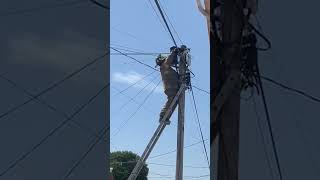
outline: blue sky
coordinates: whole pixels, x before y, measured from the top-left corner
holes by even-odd
[[[163,92],[161,84],[157,86],[161,78],[158,72],[152,73],[154,70],[137,63],[126,57],[118,55],[111,55],[111,132],[111,151],[122,150],[129,150],[141,155],[158,124],[159,111],[165,102],[165,96]],[[111,47],[130,49],[138,52],[157,53],[168,52],[168,50],[173,44],[169,35],[161,24],[160,21],[151,7],[150,1],[155,8],[154,0],[139,0],[135,1],[123,0],[119,1],[112,0],[111,5]],[[169,17],[183,43],[191,48],[192,62],[191,68],[196,77],[192,79],[192,84],[208,91],[210,86],[209,81],[209,45],[206,21],[197,9],[196,1],[171,0],[160,0],[161,4]],[[209,171],[204,153],[202,143],[198,144],[185,149],[184,153],[184,176],[199,176],[208,175]],[[175,170],[176,152],[163,156],[149,159],[149,179],[167,179],[175,174]],[[191,93],[187,90],[186,97],[185,142],[185,147],[198,142],[201,140],[191,97]],[[171,125],[167,126],[150,156],[151,157],[177,149],[176,148],[177,116],[175,112],[171,119]],[[194,89],[195,96],[201,123],[205,139],[209,139],[209,134],[210,130],[209,123],[209,95]],[[146,64],[154,66],[154,56],[144,56],[133,56]],[[133,86],[122,94],[117,92],[126,88],[138,80],[151,73],[152,74],[139,83]],[[156,88],[141,108],[134,114],[140,104],[152,90],[155,86]],[[207,150],[209,156],[209,141],[206,141]],[[174,34],[179,45],[181,44],[175,33]],[[209,176],[196,179],[209,179]],[[132,101],[128,103],[132,97],[136,97]],[[162,175],[169,176],[161,178]]]

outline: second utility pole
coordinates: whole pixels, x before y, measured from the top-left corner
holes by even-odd
[[[183,158],[184,138],[184,127],[185,107],[185,91],[183,91],[180,96],[179,98],[178,105],[178,123],[177,138],[177,142],[176,171],[176,180],[182,180],[183,178]],[[180,87],[181,85],[186,83],[186,68],[187,70],[186,63],[186,52],[185,54],[186,48],[180,49],[179,62],[179,67]]]
[[[222,6],[222,56],[224,67],[223,72],[226,76],[223,80],[223,86],[228,84],[227,83],[230,77],[230,94],[228,94],[225,102],[222,107],[218,121],[219,135],[219,147],[218,154],[219,152],[218,169],[218,180],[238,180],[239,149],[239,132],[240,110],[240,94],[241,90],[240,85],[241,85],[240,76],[241,54],[241,43],[243,24],[242,0],[224,0]]]

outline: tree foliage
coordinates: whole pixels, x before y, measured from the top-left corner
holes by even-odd
[[[127,179],[134,168],[138,159],[140,158],[138,155],[132,152],[128,151],[115,151],[117,152],[112,152],[110,156],[111,156],[110,160],[111,164],[110,165],[112,169],[112,173],[114,177],[115,180],[127,180]],[[137,176],[137,180],[147,180],[147,177],[149,170],[146,164],[145,163],[138,177]]]

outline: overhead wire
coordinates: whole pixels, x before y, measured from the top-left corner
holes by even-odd
[[[77,69],[66,76],[62,79],[54,83],[39,93],[35,94],[32,98],[30,98],[22,103],[11,108],[5,112],[1,114],[0,115],[0,119],[1,119],[16,111],[22,107],[37,99],[39,97],[50,91],[59,86],[66,81],[71,78],[78,74],[87,68],[96,63],[107,55],[110,53],[108,53],[103,54],[103,55],[93,59],[93,60],[87,63],[78,69]]]
[[[170,167],[174,167],[177,165],[169,164],[158,163],[150,162],[146,162],[146,164],[150,165],[163,166]],[[183,167],[187,168],[198,169],[204,169],[209,167],[197,166],[184,165]],[[115,163],[124,164],[131,164],[139,162],[137,161],[126,161],[124,162],[117,162]]]
[[[207,151],[206,146],[204,142],[204,139],[202,130],[199,116],[197,107],[194,95],[192,88],[190,88],[193,102],[194,108],[195,111],[198,124],[198,126],[200,133],[203,146],[204,150],[204,152],[208,165],[209,169],[210,167],[210,160],[209,160]]]
[[[162,10],[158,1],[159,0],[154,0],[161,15],[163,20],[164,21],[167,28],[170,34],[172,40],[175,46],[178,46],[172,33],[170,28],[164,15],[163,10]]]
[[[99,7],[104,8],[102,9],[110,10],[110,7],[107,6],[95,0],[88,0]]]
[[[109,44],[111,45],[107,47],[109,48],[111,47],[122,50],[129,52],[136,53],[140,53],[145,51],[140,49],[139,49],[126,46],[112,43]]]
[[[122,93],[120,94],[127,98],[131,100],[130,103],[131,101],[137,105],[140,105],[140,102],[139,102],[132,97],[124,93]],[[118,91],[118,92],[122,91],[120,90],[119,89],[115,87],[110,87]],[[150,108],[146,109],[148,112],[154,112],[155,114],[155,112],[151,110],[153,109],[148,109]],[[145,108],[147,108],[146,106]]]
[[[118,110],[119,113],[124,107],[125,107],[132,101],[134,101],[136,97],[140,95],[143,91],[145,91],[148,86],[153,83],[153,82],[157,77],[156,75],[154,78],[143,87],[137,92],[139,93],[135,93],[137,94],[132,97],[132,98],[130,97],[128,101],[124,103],[123,104]],[[123,92],[119,91],[121,92],[118,92],[122,94]]]
[[[282,180],[283,179],[282,172],[281,168],[280,163],[277,146],[275,142],[271,121],[271,119],[267,103],[265,95],[260,72],[259,67],[257,67],[258,82],[260,89],[261,93],[261,97],[262,99],[265,112],[267,122],[268,126],[269,133],[271,138],[273,152],[275,157],[278,173],[280,180]]]
[[[168,53],[164,53],[158,52],[160,53],[148,53],[138,52],[136,53],[125,53],[128,55],[135,55],[140,56],[144,55],[149,56],[158,56],[160,54],[170,54]],[[110,53],[110,55],[123,55],[120,53]]]
[[[123,52],[113,47],[109,47],[112,49],[115,51],[116,51],[121,54],[137,62],[138,63],[148,67],[156,71],[160,71],[159,70],[141,61],[131,56],[130,56]]]
[[[168,15],[162,5],[160,1],[159,0],[159,4],[161,8],[162,8],[164,13],[168,20],[168,21],[176,35],[181,44],[184,44],[176,30],[174,26],[173,25],[173,24],[170,19]]]
[[[116,96],[120,94],[121,94],[131,88],[131,87],[135,86],[139,83],[146,79],[148,77],[155,73],[157,71],[152,71],[152,72],[141,78],[138,78],[140,79],[130,85],[126,88],[117,93],[118,94],[116,94],[112,96]]]
[[[125,126],[135,115],[141,108],[144,104],[149,98],[151,96],[158,86],[160,84],[161,80],[160,80],[150,92],[145,98],[135,111],[129,116],[129,118],[124,121],[123,122],[117,130],[112,137],[115,137]]]
[[[277,81],[272,79],[265,76],[261,76],[261,79],[271,83],[285,89],[290,90],[288,91],[294,92],[307,98],[315,102],[320,102],[320,98],[318,98],[305,92],[301,90],[296,89],[288,86],[282,83],[278,82]]]
[[[154,165],[163,166],[170,167],[174,167],[177,165],[169,164],[155,163],[151,162],[147,162],[147,164]],[[209,167],[197,166],[193,166],[185,165],[182,167],[186,168],[201,169],[206,169]]]
[[[265,141],[265,137],[263,133],[262,125],[260,121],[261,121],[257,108],[256,101],[255,102],[255,97],[253,97],[252,100],[253,108],[255,113],[257,126],[257,130],[258,130],[263,147],[264,153],[266,158],[269,171],[271,179],[274,179],[274,174],[272,172],[273,170],[270,159],[269,160],[269,156],[267,152],[267,146]]]
[[[210,92],[200,88],[192,85],[192,88],[194,88],[205,93],[210,95]]]
[[[60,110],[52,105],[49,104],[45,101],[37,97],[36,100],[36,101],[54,112],[58,115],[64,118],[68,118],[69,116],[68,114]],[[0,75],[0,79],[1,78],[9,83],[18,90],[27,95],[30,97],[34,97],[34,95],[15,82],[8,78],[3,75]],[[76,126],[83,130],[85,132],[92,136],[96,137],[99,135],[95,131],[87,127],[81,123],[74,120],[71,120],[72,124]],[[108,141],[105,139],[103,139],[104,142]]]
[[[149,159],[151,159],[164,156],[169,154],[174,153],[178,150],[177,149],[167,152],[156,155],[149,157]],[[184,149],[189,148],[193,146],[197,145],[203,142],[201,139],[201,141],[185,146],[184,145]],[[208,139],[205,139],[205,141],[208,141]]]
[[[104,92],[109,85],[110,84],[107,84],[91,97],[71,114],[68,118],[63,121],[57,126],[49,132],[46,136],[42,137],[40,141],[27,151],[23,153],[20,157],[13,161],[5,170],[1,171],[0,172],[0,177],[2,177],[6,174],[12,169],[16,167],[19,163],[27,158],[36,150],[42,145],[52,136],[62,128],[81,112],[90,104],[103,92]]]
[[[170,33],[166,27],[163,23],[163,21],[161,21],[161,18],[157,12],[151,1],[152,0],[148,0],[149,3],[151,7],[156,15],[156,16],[160,23],[167,33],[168,33],[169,37],[171,37],[170,34]]]
[[[70,176],[76,169],[76,168],[80,166],[83,161],[96,146],[101,140],[106,133],[107,133],[109,129],[109,125],[105,125],[99,133],[99,136],[95,138],[92,142],[89,147],[82,155],[74,164],[66,174],[63,179],[63,180],[67,180]]]
[[[138,59],[131,56],[126,53],[123,52],[118,49],[120,48],[109,47],[112,49],[116,51],[122,55],[127,57],[135,61],[136,62],[145,66],[159,72],[159,70],[139,60]],[[193,85],[191,86],[193,87],[200,91],[204,92],[208,94],[210,94],[209,92],[203,89]]]

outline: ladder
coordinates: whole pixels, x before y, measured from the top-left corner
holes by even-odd
[[[181,93],[186,90],[186,86],[185,83],[182,83],[180,88],[176,95],[175,96],[169,107],[161,121],[159,125],[148,144],[141,157],[137,162],[137,163],[127,180],[136,180],[143,166],[151,152],[154,147],[160,136],[167,124],[165,122],[171,111],[174,111],[173,107],[174,105],[178,100]]]

